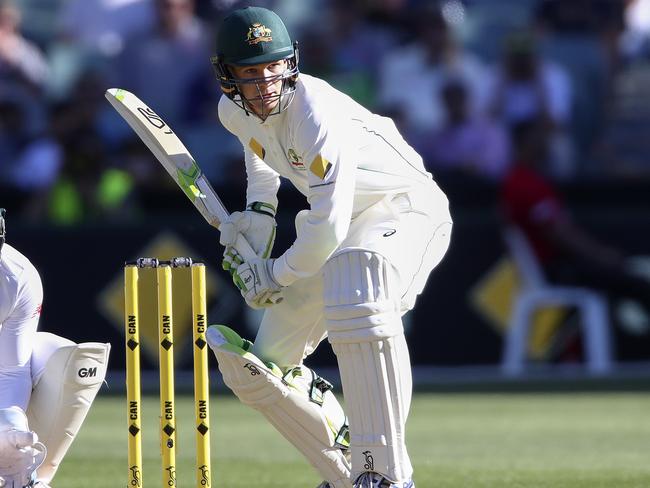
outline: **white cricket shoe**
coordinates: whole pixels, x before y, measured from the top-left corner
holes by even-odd
[[[387,479],[382,474],[371,472],[365,472],[358,477],[354,483],[353,487],[356,488],[415,488],[415,485],[412,479],[402,482],[393,482]]]

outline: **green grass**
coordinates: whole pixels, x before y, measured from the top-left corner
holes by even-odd
[[[503,395],[471,394],[419,394],[415,395],[408,427],[408,445],[415,469],[415,480],[418,488],[543,487],[553,488],[650,487],[650,394],[509,394]],[[211,401],[213,484],[216,488],[313,488],[321,481],[295,450],[269,426],[259,414],[240,404],[232,397],[216,396]],[[113,488],[126,486],[126,427],[124,399],[102,395],[96,402],[54,481],[54,488]],[[177,404],[178,431],[177,474],[179,487],[193,487],[193,409],[190,397],[179,397]],[[161,486],[160,460],[157,429],[158,405],[156,397],[147,397],[144,403],[144,487]]]

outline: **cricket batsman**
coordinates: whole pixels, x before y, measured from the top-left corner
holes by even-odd
[[[247,173],[247,208],[221,224],[221,244],[225,245],[224,263],[249,306],[266,309],[253,344],[224,326],[210,326],[207,339],[217,358],[225,382],[243,403],[256,409],[305,456],[324,479],[320,488],[414,488],[413,471],[406,445],[405,428],[412,395],[411,366],[401,317],[412,308],[432,269],[441,261],[449,245],[452,225],[447,198],[423,166],[422,158],[403,140],[391,119],[375,115],[321,79],[299,73],[297,43],[293,42],[280,17],[265,8],[250,7],[236,10],[224,18],[218,31],[216,55],[212,59],[223,94],[219,103],[219,117],[223,125],[242,142]],[[295,215],[296,241],[275,259],[270,257],[275,235],[275,216],[280,178],[288,179],[306,198],[310,207]],[[332,392],[332,385],[302,363],[326,336],[336,354],[349,421]],[[244,263],[234,249],[237,233],[243,233],[259,256]]]
[[[4,209],[0,209],[0,488],[50,488],[50,483],[67,451],[80,428],[105,376],[110,344],[88,343],[78,344],[53,334],[37,331],[43,295],[41,278],[29,259],[5,242],[5,228]]]

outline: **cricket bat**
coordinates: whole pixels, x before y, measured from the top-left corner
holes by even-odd
[[[164,120],[136,96],[128,91],[117,88],[111,88],[106,91],[105,96],[110,103],[132,128],[183,191],[209,224],[217,228],[230,215],[217,194],[190,153],[177,136]],[[245,261],[257,257],[253,249],[240,233],[234,247]]]

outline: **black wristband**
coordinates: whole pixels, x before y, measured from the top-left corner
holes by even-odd
[[[269,216],[275,218],[276,211],[275,207],[267,203],[261,202],[253,202],[247,206],[246,210],[251,211]]]

